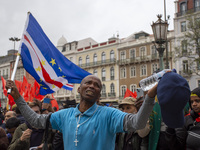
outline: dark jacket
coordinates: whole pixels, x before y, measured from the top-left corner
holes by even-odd
[[[200,122],[196,122],[195,118],[195,114],[192,110],[190,114],[191,115],[186,116],[185,119],[185,123],[183,128],[179,128],[175,130],[170,128],[167,129],[166,136],[165,135],[166,140],[170,146],[170,150],[200,150]]]
[[[26,123],[24,123],[17,127],[17,129],[16,129],[11,142],[8,148],[8,150],[30,150],[28,149],[32,146],[30,145],[34,146],[34,143],[37,142],[38,144],[37,140],[42,141],[36,146],[39,146],[42,142],[43,144],[44,138],[43,134],[39,134],[42,132],[40,128],[39,132],[33,135],[33,131],[31,137],[27,139],[25,141],[21,141],[20,138],[22,135],[23,131],[24,131],[29,128],[28,127]],[[52,134],[49,134],[48,137],[48,143],[51,143],[52,142],[52,136],[53,138]],[[48,145],[50,148],[48,149],[52,149],[51,146],[51,145],[52,144]],[[32,139],[32,142],[30,142],[30,138]],[[43,132],[44,134],[44,129]]]
[[[146,150],[148,147],[148,136],[144,137],[146,138],[141,138],[136,132],[133,132],[129,133],[118,133],[116,137],[116,143],[115,150]]]

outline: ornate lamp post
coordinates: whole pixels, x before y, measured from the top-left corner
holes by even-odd
[[[9,40],[14,42],[14,51],[15,49],[15,42],[21,41],[20,40],[20,39],[16,37],[12,37],[10,38],[9,39]]]
[[[163,53],[165,49],[165,45],[164,43],[166,42],[167,38],[168,22],[161,19],[162,15],[157,15],[158,19],[155,23],[153,21],[152,28],[153,32],[155,41],[154,40],[155,47],[159,54],[159,64],[160,70],[163,70],[164,69],[163,58]]]

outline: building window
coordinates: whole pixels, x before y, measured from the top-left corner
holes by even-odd
[[[62,52],[65,52],[66,50],[66,46],[63,46],[62,48]]]
[[[184,22],[181,22],[181,32],[185,32],[186,30],[186,21],[182,21]]]
[[[69,58],[72,63],[73,61],[73,57],[71,57]]]
[[[142,65],[141,68],[141,76],[146,76],[147,75],[146,66],[147,65]]]
[[[130,77],[136,77],[136,67],[134,66],[132,66],[130,70]]]
[[[126,58],[125,54],[126,56],[125,51],[121,51],[120,54],[120,58],[121,60],[125,60],[126,59],[125,56]]]
[[[102,63],[105,63],[106,59],[106,55],[105,52],[102,52],[102,61],[101,59]]]
[[[146,51],[145,47],[141,47],[140,50],[140,55],[141,59],[144,59],[146,55]]]
[[[106,72],[105,68],[102,68],[102,81],[105,81],[106,79]]]
[[[124,67],[123,68],[122,67],[120,71],[121,75],[121,78],[126,78],[126,68]]]
[[[130,91],[132,91],[134,93],[136,91],[137,85],[135,84],[131,84],[130,87]]]
[[[124,86],[121,86],[121,96],[124,97],[126,90],[126,85],[122,85]]]
[[[110,91],[111,93],[115,93],[115,88],[113,82],[110,86]]]
[[[186,2],[182,2],[180,5],[180,10],[182,15],[184,15],[185,14],[187,9],[187,5]]]
[[[158,64],[152,64],[152,73],[156,72],[158,68]]]
[[[200,87],[200,80],[198,80],[198,87]]]
[[[152,58],[157,58],[157,55],[158,53],[154,44],[153,46],[152,44],[151,48],[151,52]]]
[[[184,40],[181,42],[182,52],[183,55],[187,53],[187,40]]]
[[[97,70],[95,69],[94,68],[93,75],[97,76]]]
[[[104,83],[102,86],[102,91],[101,95],[102,97],[106,97],[106,87]]]
[[[110,80],[114,80],[114,67],[111,67],[110,70]]]
[[[135,50],[136,49],[131,49],[130,52],[130,59],[134,59],[136,57]]]
[[[83,65],[82,64],[82,57],[79,57],[79,66]]]
[[[184,60],[183,63],[183,71],[184,73],[188,73],[188,60]]]
[[[110,58],[111,62],[113,62],[115,58],[114,55],[114,50],[111,50],[110,54]]]
[[[89,55],[87,55],[86,58],[86,65],[89,66],[90,60]]]
[[[97,54],[95,52],[93,59],[93,63],[96,64],[97,64]]]

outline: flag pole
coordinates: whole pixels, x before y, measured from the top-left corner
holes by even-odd
[[[15,74],[16,74],[18,64],[20,55],[18,52],[17,55],[15,62],[14,68],[11,76],[11,80],[14,81]],[[8,89],[7,94],[10,94],[11,93],[11,89]]]
[[[11,76],[11,80],[14,81],[14,79],[17,69],[18,63],[19,61],[21,49],[20,49],[22,42],[21,40],[19,49],[20,51],[18,51],[15,63],[13,71]],[[11,89],[8,89],[7,94],[10,94],[11,93]],[[27,19],[28,17],[30,13],[31,12],[27,12]],[[27,23],[28,18],[26,21],[26,25]],[[25,29],[24,28],[24,30],[25,30]]]

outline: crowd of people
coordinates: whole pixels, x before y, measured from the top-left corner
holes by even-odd
[[[78,90],[81,99],[78,105],[67,106],[63,109],[55,112],[50,103],[50,99],[47,95],[42,101],[33,98],[33,102],[27,103],[20,94],[13,81],[7,80],[6,88],[11,90],[11,95],[14,99],[16,103],[10,111],[0,113],[0,150],[38,150],[42,149],[57,150],[110,150],[190,150],[196,150],[200,149],[199,138],[200,140],[200,87],[190,91],[187,81],[175,73],[170,72],[162,77],[168,80],[174,79],[178,76],[181,79],[174,84],[170,82],[161,83],[159,83],[146,92],[145,96],[137,98],[129,97],[124,98],[117,109],[112,107],[104,106],[100,103],[102,84],[99,78],[93,75],[89,75],[83,79]],[[181,109],[185,112],[183,125],[181,118],[177,118],[176,122],[172,121],[176,114],[171,114],[169,109],[167,116],[163,115],[165,111],[163,107],[169,105],[168,100],[172,99],[180,104],[183,99],[188,102],[187,107]],[[171,91],[166,90],[162,93],[156,93],[164,88],[168,90],[169,86]],[[167,101],[163,106],[162,98]],[[166,99],[169,94],[173,97]],[[174,86],[171,88],[169,84]],[[178,94],[182,92],[184,94]]]

